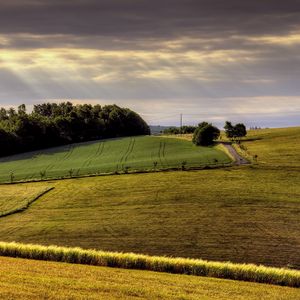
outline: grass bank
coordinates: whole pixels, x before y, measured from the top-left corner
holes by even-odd
[[[300,271],[267,267],[250,264],[238,264],[218,262],[211,262],[197,259],[175,258],[141,255],[130,253],[119,253],[90,250],[86,250],[79,248],[69,248],[63,247],[34,245],[30,244],[8,243],[0,242],[0,256],[4,256],[31,259],[82,264],[129,269],[143,270],[200,276],[237,280],[277,285],[293,287],[300,287]]]
[[[107,300],[118,299],[128,300],[137,299],[192,300],[223,300],[227,299],[244,300],[283,300],[298,299],[300,295],[300,289],[273,285],[203,277],[171,274],[146,271],[102,267],[23,259],[0,257],[0,294],[2,299],[17,299],[21,300],[44,299],[103,299]]]

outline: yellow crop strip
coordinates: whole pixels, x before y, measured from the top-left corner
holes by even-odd
[[[200,276],[220,278],[272,284],[293,287],[300,287],[300,271],[281,268],[267,267],[262,265],[258,266],[253,264],[236,264],[228,262],[215,262],[198,259],[176,258],[142,255],[141,254],[109,252],[93,250],[85,250],[81,248],[72,248],[52,246],[45,246],[30,244],[10,243],[0,242],[0,255],[3,256],[50,261],[100,266],[129,269],[143,270]]]

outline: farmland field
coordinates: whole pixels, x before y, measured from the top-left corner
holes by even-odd
[[[246,145],[247,152],[253,155],[258,155],[258,162],[264,166],[281,167],[290,167],[300,169],[300,127],[296,127],[294,128],[266,129],[256,130],[250,130],[248,135],[242,143],[245,147]]]
[[[300,295],[299,289],[262,284],[183,275],[179,275],[142,271],[128,270],[50,262],[0,257],[1,268],[0,273],[1,278],[0,285],[1,297],[8,299],[119,299],[202,299],[206,300],[215,299],[234,299],[238,300],[273,299],[283,300],[294,299],[299,299]]]
[[[77,176],[91,174],[131,171],[156,170],[174,168],[181,168],[183,162],[186,162],[186,167],[197,167],[209,165],[217,166],[231,163],[230,158],[222,151],[217,147],[198,147],[187,141],[176,139],[148,136],[143,137],[121,138],[71,145],[6,157],[0,159],[0,182],[4,182],[51,178],[56,178]]]
[[[48,185],[56,187],[21,214],[8,216],[0,219],[0,235],[2,241],[15,241],[27,243],[50,244],[117,251],[142,253],[156,255],[167,255],[200,258],[224,261],[260,263],[273,266],[285,266],[300,269],[300,253],[300,209],[300,170],[296,163],[300,149],[300,143],[294,144],[294,131],[298,129],[271,130],[274,137],[285,141],[284,152],[280,146],[274,147],[273,140],[264,135],[264,130],[252,132],[255,139],[247,141],[247,147],[258,154],[261,159],[271,150],[278,159],[275,165],[271,159],[265,158],[266,163],[259,160],[257,165],[210,170],[148,173],[72,179],[59,181],[21,184],[30,188]],[[0,195],[2,189],[6,189],[7,199],[11,199],[18,192],[17,185],[0,186]]]
[[[206,170],[198,171],[136,174],[75,179],[50,183],[55,189],[44,196],[28,210],[21,214],[9,216],[0,220],[0,236],[3,241],[13,241],[74,246],[116,251],[134,252],[158,255],[168,255],[231,261],[261,263],[278,266],[295,265],[300,269],[300,235],[299,211],[300,199],[300,172],[285,173],[281,171],[254,169],[246,167],[240,169],[236,167],[231,169]],[[30,187],[41,183],[30,183]]]

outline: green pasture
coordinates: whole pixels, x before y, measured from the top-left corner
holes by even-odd
[[[275,266],[288,266],[300,268],[300,258],[298,254],[300,250],[300,210],[300,172],[246,167],[226,169],[191,171],[163,172],[82,178],[49,182],[55,189],[42,197],[23,213],[0,218],[0,236],[3,241],[15,241],[27,243],[49,244],[126,252],[199,258],[213,260],[254,263]],[[44,186],[48,182],[22,184],[25,186]],[[14,195],[18,185],[11,185],[11,194]],[[5,186],[0,186],[1,191]]]
[[[142,174],[132,174],[77,178],[66,180],[48,181],[0,186],[1,201],[7,205],[22,200],[26,193],[32,189],[28,196],[33,195],[41,189],[52,187],[56,188],[44,195],[24,212],[0,218],[0,236],[3,241],[13,241],[46,245],[52,244],[57,245],[100,249],[109,251],[132,252],[146,254],[199,258],[218,261],[229,261],[241,263],[252,263],[300,269],[300,221],[300,170],[297,164],[300,151],[300,145],[297,141],[299,129],[295,128],[251,131],[242,145],[246,144],[247,150],[258,154],[258,162],[254,165],[216,169],[193,171],[157,172]],[[190,149],[195,149],[188,141],[181,141]],[[177,139],[166,138],[168,142],[174,142],[181,145]],[[270,159],[269,153],[273,153],[277,160]],[[157,137],[158,149],[162,138]],[[213,148],[203,149],[210,151],[219,151]],[[153,137],[145,137],[149,142]],[[202,147],[194,150],[202,152]],[[278,145],[273,142],[278,139]]]
[[[54,148],[6,157],[0,159],[0,182],[7,182],[26,181],[51,178],[56,178],[75,177],[84,175],[129,172],[136,172],[148,170],[155,170],[190,167],[220,166],[231,163],[230,158],[218,147],[197,147],[188,141],[162,137],[145,136],[143,137],[132,137],[106,140],[77,144]]]

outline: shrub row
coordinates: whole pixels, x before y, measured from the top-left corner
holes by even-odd
[[[71,263],[121,268],[130,269],[147,270],[159,272],[163,272],[201,276],[229,279],[271,284],[294,287],[300,287],[300,271],[287,269],[259,266],[252,264],[236,264],[228,262],[212,262],[199,259],[175,258],[151,256],[129,253],[122,253],[108,252],[93,250],[86,250],[79,248],[72,248],[52,246],[46,246],[27,244],[0,242],[0,255],[5,256],[41,260]]]

